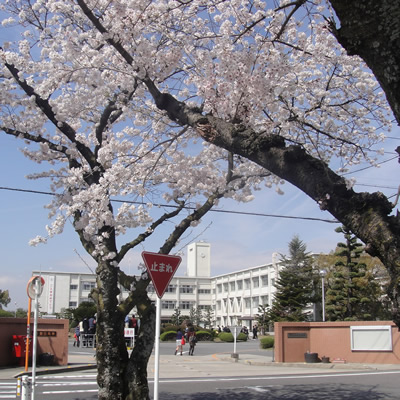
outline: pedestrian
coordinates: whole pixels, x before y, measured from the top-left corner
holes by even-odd
[[[175,356],[179,350],[182,357],[183,347],[184,343],[185,345],[184,339],[185,341],[184,336],[181,330],[182,329],[178,329],[176,337],[176,345]]]
[[[257,339],[258,337],[258,333],[257,335],[258,331],[258,328],[255,324],[253,327],[253,339]]]
[[[137,320],[134,314],[133,313],[131,320],[131,322],[130,327],[135,329],[136,331],[137,325]]]
[[[88,321],[88,333],[93,335],[94,333],[95,335],[96,324],[95,326],[96,322],[96,321],[94,317],[90,317]]]
[[[83,331],[86,336],[88,333],[89,327],[89,323],[87,318],[85,317],[83,320]]]
[[[192,355],[193,357],[194,350],[197,342],[197,338],[196,333],[193,327],[191,327],[188,332],[188,340],[190,348],[189,349],[189,355]]]
[[[78,324],[75,329],[75,331],[74,336],[75,340],[73,344],[74,347],[79,347],[80,345],[80,329],[79,324]]]

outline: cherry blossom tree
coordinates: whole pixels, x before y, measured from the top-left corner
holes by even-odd
[[[98,308],[98,378],[100,399],[149,399],[146,370],[154,339],[155,310],[146,293],[149,278],[144,274],[138,278],[125,275],[118,266],[125,255],[152,234],[166,221],[175,221],[171,233],[160,247],[160,253],[170,253],[181,236],[221,199],[227,196],[242,202],[251,200],[253,190],[264,184],[279,187],[280,178],[290,181],[328,210],[365,242],[371,253],[378,254],[396,280],[400,247],[397,239],[391,236],[399,224],[389,215],[394,206],[380,194],[354,193],[352,183],[339,175],[360,162],[377,163],[377,154],[370,150],[383,139],[383,132],[391,127],[389,107],[373,76],[358,57],[348,56],[332,34],[332,24],[325,20],[330,10],[320,1],[281,1],[267,5],[263,1],[163,0],[59,0],[4,0],[2,7],[5,26],[21,34],[19,40],[2,43],[0,53],[2,68],[0,84],[0,130],[26,141],[25,155],[36,162],[49,162],[50,169],[31,178],[49,178],[55,196],[49,207],[52,224],[47,228],[49,237],[61,233],[67,220],[71,220],[85,249],[97,262],[97,287],[93,294]],[[132,307],[136,307],[142,323],[134,351],[128,358],[123,337],[123,320]],[[161,199],[176,207],[172,210],[153,207]],[[120,286],[130,292],[124,301],[119,298]],[[48,237],[37,237],[31,244],[47,241]],[[398,301],[394,282],[391,299]],[[130,238],[122,245],[118,245],[122,237]]]

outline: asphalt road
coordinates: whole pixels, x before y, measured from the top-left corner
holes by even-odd
[[[161,371],[159,383],[159,400],[242,400],[243,398],[253,400],[315,400],[323,398],[331,400],[398,400],[400,396],[400,369],[380,370],[352,370],[310,369],[260,365],[251,365],[226,361],[233,349],[233,343],[199,343],[196,347],[195,356],[191,357],[186,353],[182,356],[173,356],[175,343],[161,343],[160,349]],[[61,374],[51,374],[37,377],[36,400],[86,400],[97,399],[97,387],[95,370],[68,372]],[[244,343],[238,343],[237,353],[270,356],[273,354],[259,349],[259,343],[255,341]],[[15,394],[16,380],[0,380],[0,398],[12,399],[17,398]],[[69,351],[76,353],[95,354],[93,349],[72,347]],[[152,366],[149,364],[149,380],[150,392],[153,397],[154,385]]]
[[[378,372],[358,372],[326,373],[291,375],[244,377],[240,376],[232,377],[221,377],[176,379],[160,379],[159,386],[159,400],[240,400],[244,399],[259,400],[319,400],[324,398],[332,400],[398,400],[400,389],[399,379],[400,371],[380,371]],[[94,374],[77,373],[75,374],[51,375],[38,378],[35,398],[45,400],[85,400],[97,398],[97,387]],[[17,397],[9,392],[3,396],[0,392],[0,398],[12,399]],[[150,390],[153,396],[153,381],[149,380]],[[5,385],[6,381],[0,383]]]

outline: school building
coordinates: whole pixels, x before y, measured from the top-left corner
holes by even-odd
[[[259,305],[271,305],[272,300],[275,289],[274,283],[279,271],[280,266],[275,256],[272,263],[253,267],[217,276],[211,278],[211,247],[209,243],[197,242],[189,245],[187,249],[187,270],[185,276],[179,276],[173,277],[161,300],[161,320],[166,323],[178,308],[182,315],[188,315],[192,307],[203,309],[210,307],[213,311],[213,326],[228,326],[233,325],[252,326],[255,316],[258,312]],[[59,313],[63,309],[78,307],[81,302],[90,301],[89,294],[96,284],[95,275],[89,273],[49,272],[32,271],[33,276],[40,275],[46,280],[40,300],[40,313],[49,314]],[[153,286],[149,285],[148,291],[151,298],[156,301],[156,294]],[[122,299],[129,293],[121,290]]]

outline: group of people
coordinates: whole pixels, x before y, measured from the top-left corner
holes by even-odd
[[[254,325],[252,329],[253,337],[253,339],[257,339],[258,337],[258,326],[256,325]],[[227,332],[229,333],[231,332],[229,328],[225,326],[221,328],[218,324],[218,331],[219,333],[223,332]],[[248,326],[245,326],[241,328],[241,333],[243,333],[247,335],[247,336],[249,335],[249,331],[247,327]]]
[[[197,338],[196,333],[193,326],[188,326],[184,332],[183,333],[181,329],[178,329],[176,337],[176,347],[175,354],[176,356],[179,351],[181,356],[182,356],[183,352],[183,347],[187,342],[189,345],[189,355],[193,356],[195,347],[197,342]]]
[[[90,341],[92,346],[93,344],[94,346],[96,327],[96,320],[94,316],[93,316],[89,318],[85,318],[76,326],[74,336],[75,340],[73,346],[80,347],[81,339],[82,334],[85,341]]]

